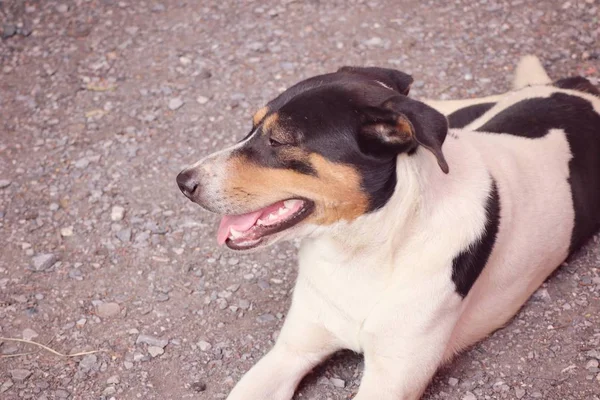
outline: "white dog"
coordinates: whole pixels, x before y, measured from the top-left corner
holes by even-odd
[[[389,69],[344,67],[337,72],[308,79],[293,86],[256,113],[252,130],[239,144],[209,156],[181,172],[176,180],[186,196],[206,209],[224,215],[218,233],[218,241],[238,251],[266,246],[282,239],[303,237],[299,258],[299,271],[291,308],[275,346],[232,390],[229,400],[290,400],[301,379],[315,366],[341,348],[365,354],[364,376],[355,400],[418,400],[440,364],[505,324],[557,266],[600,228],[600,99],[598,90],[584,78],[569,78],[552,83],[535,57],[526,57],[517,68],[514,92],[482,99],[424,103],[407,97],[412,77]]]

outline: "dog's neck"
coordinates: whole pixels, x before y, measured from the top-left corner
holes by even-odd
[[[374,212],[362,216],[350,222],[340,222],[335,225],[318,231],[315,239],[309,241],[327,242],[328,246],[346,254],[350,257],[357,252],[365,253],[376,252],[381,252],[382,247],[398,247],[411,232],[420,224],[422,219],[427,217],[428,210],[435,207],[436,197],[431,188],[438,190],[445,185],[444,180],[448,178],[439,168],[434,157],[427,151],[421,149],[412,155],[399,155],[396,164],[397,183],[393,194],[385,206]]]
[[[379,210],[362,216],[351,222],[341,222],[332,227],[318,230],[313,239],[306,239],[313,245],[328,249],[336,259],[351,259],[358,254],[397,254],[417,235],[461,235],[461,219],[464,212],[480,203],[478,199],[487,193],[490,179],[479,155],[471,146],[452,137],[448,137],[444,146],[444,153],[450,167],[450,174],[444,174],[439,167],[435,158],[430,152],[422,148],[412,155],[400,155],[397,160],[397,181],[394,193],[386,205]],[[477,164],[483,168],[474,168]]]

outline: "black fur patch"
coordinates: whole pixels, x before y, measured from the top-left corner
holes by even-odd
[[[571,238],[570,252],[575,251],[600,228],[600,116],[595,112],[591,103],[579,97],[562,93],[555,93],[547,98],[535,98],[524,100],[509,107],[495,116],[476,131],[508,134],[531,138],[542,138],[553,128],[565,130],[572,155],[569,165],[570,174],[569,178],[575,214],[575,223]]]
[[[486,223],[481,237],[477,240],[470,244],[468,248],[457,255],[453,260],[452,273],[452,279],[456,287],[456,291],[464,298],[467,294],[481,273],[486,264],[495,244],[500,222],[500,199],[495,181],[492,181],[491,189],[489,195],[486,205]]]
[[[463,128],[480,117],[486,112],[492,108],[496,103],[482,103],[473,105],[459,109],[447,116],[450,128]]]
[[[553,85],[560,88],[574,90],[595,95],[600,97],[600,90],[595,86],[587,79],[578,75],[577,77],[573,77],[561,79],[553,83]]]

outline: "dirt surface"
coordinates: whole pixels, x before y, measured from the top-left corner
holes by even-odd
[[[101,349],[101,353],[63,358],[31,345],[0,339],[0,399],[224,399],[235,381],[271,347],[286,313],[295,276],[296,248],[287,243],[256,254],[233,254],[215,246],[216,217],[200,210],[179,193],[174,180],[181,167],[246,135],[252,113],[281,90],[301,79],[346,65],[374,65],[398,68],[415,75],[414,96],[457,98],[496,93],[508,88],[513,67],[521,54],[534,53],[541,57],[553,78],[579,74],[598,82],[600,63],[600,3],[596,0],[548,1],[346,1],[118,0],[2,0],[0,10],[0,337],[31,339],[67,354]],[[428,391],[427,399],[600,399],[600,244],[597,236],[573,261],[560,268],[510,324],[442,370]],[[308,377],[297,399],[349,399],[358,388],[362,367],[360,356],[343,353]]]

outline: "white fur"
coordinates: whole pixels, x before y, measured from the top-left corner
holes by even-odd
[[[532,55],[525,55],[519,62],[515,71],[513,82],[513,89],[519,89],[533,85],[546,85],[552,82],[549,76],[548,76],[539,59]]]
[[[430,152],[421,149],[413,156],[399,156],[397,164],[398,183],[390,202],[379,211],[327,229],[318,229],[302,243],[299,255],[299,273],[290,311],[274,349],[245,376],[230,394],[228,400],[290,400],[298,383],[307,372],[335,351],[346,348],[365,354],[365,373],[356,400],[414,400],[419,398],[439,365],[456,352],[474,343],[506,323],[540,284],[567,256],[574,219],[574,212],[568,180],[571,155],[564,131],[555,129],[540,140],[472,131],[501,110],[524,98],[544,97],[556,92],[573,94],[593,101],[596,110],[600,110],[600,98],[551,87],[530,87],[506,96],[496,96],[497,105],[465,129],[452,131],[443,148],[451,173],[444,176]],[[501,218],[496,243],[485,269],[463,301],[456,292],[451,277],[453,256],[481,235],[485,222],[485,208],[490,186],[490,173],[495,179],[501,201]],[[444,111],[454,109],[452,103]]]

